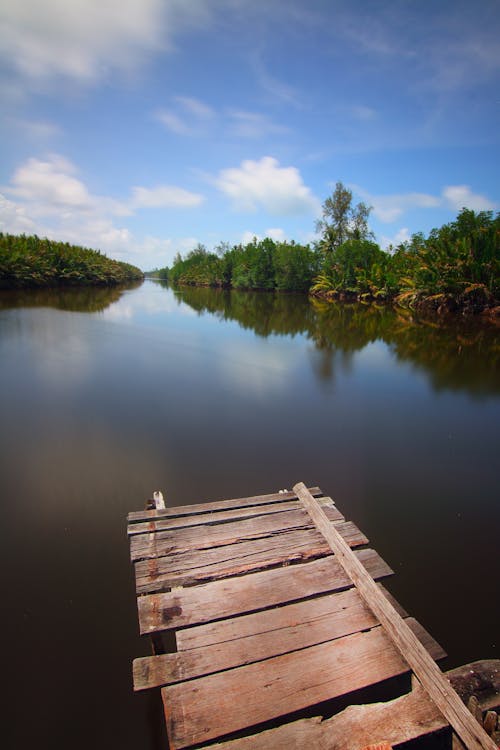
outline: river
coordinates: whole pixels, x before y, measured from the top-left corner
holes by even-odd
[[[364,532],[397,574],[386,585],[435,637],[449,654],[446,669],[475,659],[499,657],[500,608],[498,589],[500,394],[500,336],[494,328],[467,324],[445,328],[419,323],[385,308],[312,304],[304,296],[191,289],[176,291],[150,281],[128,290],[0,291],[0,487],[2,500],[3,660],[9,703],[6,748],[91,748],[149,749],[166,747],[159,694],[133,695],[131,684],[131,659],[150,651],[139,635],[126,531],[126,513],[141,508],[154,489],[162,489],[171,506],[275,491],[302,482],[319,485]]]

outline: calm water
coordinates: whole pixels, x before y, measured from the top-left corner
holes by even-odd
[[[132,695],[131,660],[148,652],[148,643],[139,639],[125,518],[128,511],[141,508],[154,489],[161,488],[172,505],[273,491],[301,481],[320,485],[361,528],[396,572],[388,586],[450,653],[446,667],[499,655],[498,542],[500,503],[498,479],[500,423],[500,336],[492,329],[441,330],[427,325],[415,325],[387,310],[311,305],[301,296],[187,290],[176,293],[151,281],[128,291],[0,292],[1,487],[3,576],[3,681],[10,689],[6,748],[165,748],[159,695]]]

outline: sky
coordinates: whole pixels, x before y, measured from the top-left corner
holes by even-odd
[[[354,204],[361,201],[372,207],[369,225],[384,248],[453,220],[461,209],[500,210],[500,0],[107,0],[2,0],[0,7],[0,231],[40,235],[98,249],[110,257],[130,262],[145,270],[170,265],[177,252],[186,253],[200,242],[211,251],[222,242],[233,244],[267,236],[309,244],[316,239],[315,226],[324,202],[339,180],[352,191]]]

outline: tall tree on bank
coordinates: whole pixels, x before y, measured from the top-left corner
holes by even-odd
[[[338,181],[331,196],[326,199],[323,204],[323,216],[316,224],[316,231],[322,234],[318,244],[318,249],[326,256],[337,249],[345,242],[352,239],[359,240],[372,240],[374,236],[368,227],[368,219],[371,209],[362,202],[353,207],[352,202],[352,191],[345,187],[342,182]]]

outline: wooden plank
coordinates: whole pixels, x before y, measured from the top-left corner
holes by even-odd
[[[261,539],[198,550],[175,553],[162,557],[140,561],[135,565],[136,575],[136,589],[138,593],[152,593],[156,591],[164,591],[176,585],[189,586],[205,582],[279,566],[318,558],[331,554],[331,549],[319,532],[314,527],[302,530],[289,530],[273,534]],[[350,546],[360,546],[366,544],[368,540],[351,522],[345,522],[339,526],[339,531]]]
[[[294,509],[262,516],[241,519],[236,521],[155,532],[151,534],[138,534],[131,537],[130,541],[131,557],[132,561],[160,557],[165,555],[189,550],[202,549],[228,544],[262,538],[276,532],[295,529],[304,529],[313,527],[310,517],[304,509],[295,507]],[[336,510],[328,508],[327,513],[330,519],[336,517]],[[333,521],[337,523],[348,523],[344,521]]]
[[[377,620],[353,587],[345,591],[268,610],[187,629],[177,633],[178,652],[136,659],[133,664],[134,690],[141,690],[165,685],[244,665],[339,638],[378,625]]]
[[[280,503],[292,500],[297,501],[296,493],[292,491],[282,492],[240,498],[221,500],[213,502],[209,501],[188,505],[167,508],[163,510],[151,510],[133,511],[128,514],[128,522],[131,523],[153,520],[160,518],[175,517],[177,516],[208,513],[215,511],[254,506],[271,503]],[[312,487],[309,490],[314,497],[319,496],[323,494],[319,487]]]
[[[365,632],[361,632],[332,641],[249,665],[162,688],[170,746],[174,750],[210,740],[351,692],[377,683],[408,671],[408,665],[380,626]],[[410,619],[409,626],[426,645],[432,649],[434,644],[416,622]]]
[[[242,578],[225,579],[178,591],[141,596],[137,599],[140,630],[141,634],[184,627],[268,608],[272,606],[352,587],[352,583],[333,555],[313,562],[250,574]],[[374,578],[381,578],[394,573],[373,549],[364,549],[354,553]]]
[[[296,510],[301,509],[300,503],[296,501],[286,503],[276,503],[240,508],[224,511],[216,511],[209,513],[199,513],[183,516],[156,520],[145,523],[129,524],[127,531],[129,536],[140,534],[150,534],[161,531],[205,525],[224,523],[252,517],[259,517],[264,515],[281,513],[291,509]],[[318,502],[328,507],[329,517],[333,520],[345,520],[341,513],[332,505],[330,508],[330,498],[320,498]]]
[[[310,623],[314,626],[316,621],[326,616],[328,612],[339,614],[345,608],[348,617],[347,609],[359,606],[360,598],[355,588],[303,600],[274,608],[182,629],[176,633],[177,650],[181,651],[201,648],[215,644],[221,644],[232,640],[274,631],[286,627],[294,627],[304,624]],[[402,617],[408,617],[408,614],[387,589],[379,582],[378,585],[382,592],[393,604]]]
[[[412,692],[389,702],[350,706],[340,713],[326,720],[316,717],[292,722],[279,727],[246,737],[212,745],[213,750],[303,750],[307,748],[331,748],[337,750],[351,750],[373,742],[386,741],[394,745],[400,745],[446,728],[448,723],[423,689],[418,685]],[[482,672],[486,663],[476,662],[447,672],[446,676],[455,690],[468,683],[468,678],[478,670]],[[480,695],[480,703],[483,711],[495,705],[499,699],[500,684],[497,679],[496,688]],[[500,675],[500,662],[496,659],[496,672]],[[470,687],[462,698],[466,701],[470,693]]]
[[[380,622],[396,647],[408,662],[424,688],[469,750],[497,750],[496,746],[480,725],[475,721],[436,664],[402,618],[398,614],[392,606],[380,593],[373,580],[328,519],[302,482],[293,487],[316,525],[330,545],[336,557]]]

